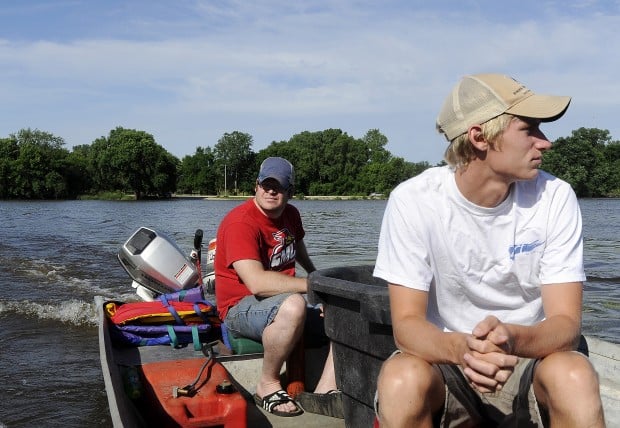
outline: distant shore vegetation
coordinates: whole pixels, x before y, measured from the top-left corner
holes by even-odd
[[[391,154],[386,148],[388,140],[378,129],[371,129],[361,138],[356,138],[339,129],[330,129],[314,132],[304,131],[285,141],[275,141],[256,153],[253,149],[253,136],[237,131],[226,133],[212,146],[197,146],[194,154],[178,159],[157,143],[152,135],[144,131],[118,127],[109,132],[108,136],[95,139],[92,143],[75,146],[71,151],[65,148],[63,138],[38,129],[23,129],[0,140],[0,199],[103,199],[110,200],[170,198],[174,195],[210,195],[216,197],[239,197],[253,194],[257,172],[262,161],[269,156],[284,156],[296,166],[295,191],[297,199],[369,199],[386,198],[399,183],[432,167],[427,161],[411,162]],[[568,137],[557,138],[551,151],[544,154],[542,168],[570,183],[579,197],[620,197],[620,141],[613,141],[608,131],[595,128],[578,128]]]

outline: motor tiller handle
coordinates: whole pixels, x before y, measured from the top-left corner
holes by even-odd
[[[197,229],[195,233],[194,240],[194,249],[200,253],[201,252],[203,237],[203,230],[201,229]]]
[[[203,282],[201,262],[201,253],[203,237],[203,229],[197,229],[195,233],[194,240],[194,250],[196,255],[196,259],[194,261],[198,270],[199,274],[198,284],[202,286]]]

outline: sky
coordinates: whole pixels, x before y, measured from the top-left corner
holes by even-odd
[[[579,127],[607,129],[615,141],[620,139],[620,0],[523,0],[515,3],[486,0],[303,0],[126,0],[24,0],[18,1],[0,0],[0,139],[27,128],[48,132],[64,139],[66,148],[90,143],[119,126],[151,133],[158,144],[180,159],[196,152],[196,147],[213,147],[224,134],[236,131],[251,134],[256,153],[274,141],[287,141],[297,133],[337,128],[356,138],[362,138],[368,130],[377,129],[388,138],[387,151],[408,161],[438,163],[448,143],[435,131],[435,119],[446,96],[463,75],[488,72],[509,74],[537,93],[572,96],[571,106],[561,120],[542,126],[550,140],[568,136]]]

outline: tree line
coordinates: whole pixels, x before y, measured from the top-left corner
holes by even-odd
[[[318,195],[356,195],[364,197],[373,194],[388,195],[397,184],[420,173],[431,166],[428,162],[410,162],[391,154],[386,148],[388,140],[378,129],[371,129],[361,138],[356,138],[339,129],[298,133],[286,141],[274,141],[264,149],[254,152],[252,135],[237,131],[224,134],[213,147],[197,147],[194,154],[178,159],[157,143],[152,135],[144,131],[118,127],[110,131],[108,136],[97,138],[90,144],[76,146],[71,150],[66,149],[62,138],[41,130],[23,129],[0,140],[0,199],[71,199],[89,197],[107,198],[130,194],[137,199],[170,197],[173,193],[215,195],[248,195],[253,193],[257,173],[262,160],[270,156],[282,156],[291,161],[296,169],[296,193],[299,197]],[[580,197],[620,197],[620,142],[612,140],[608,130],[580,128],[567,137],[558,139],[543,159],[543,169],[569,182]]]
[[[561,137],[554,142],[551,150],[543,155],[543,160],[541,168],[570,183],[578,197],[620,197],[620,141],[613,140],[608,130],[582,127],[572,132],[570,137]]]

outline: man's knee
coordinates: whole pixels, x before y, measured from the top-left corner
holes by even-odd
[[[599,388],[598,376],[589,360],[583,355],[576,352],[560,352],[546,357],[539,363],[534,375],[534,391],[538,402],[548,413],[553,424],[565,426],[604,426],[604,420],[603,411]]]
[[[282,322],[291,323],[297,325],[305,321],[306,311],[306,302],[303,296],[298,293],[293,293],[282,302],[274,319],[274,322]]]
[[[393,397],[414,396],[427,396],[432,390],[437,379],[437,375],[432,365],[419,358],[407,355],[401,353],[393,356],[384,362],[381,369],[378,380],[378,386],[379,396],[384,395]]]
[[[549,355],[538,363],[534,376],[534,386],[537,399],[544,404],[553,405],[554,399],[567,401],[567,405],[574,405],[576,399],[587,398],[599,398],[599,385],[597,373],[587,357],[577,352],[560,352]]]
[[[397,354],[385,361],[379,375],[375,409],[382,424],[389,425],[415,425],[424,421],[429,422],[433,414],[440,409],[445,398],[445,391],[442,376],[436,368],[422,359],[404,354]]]

